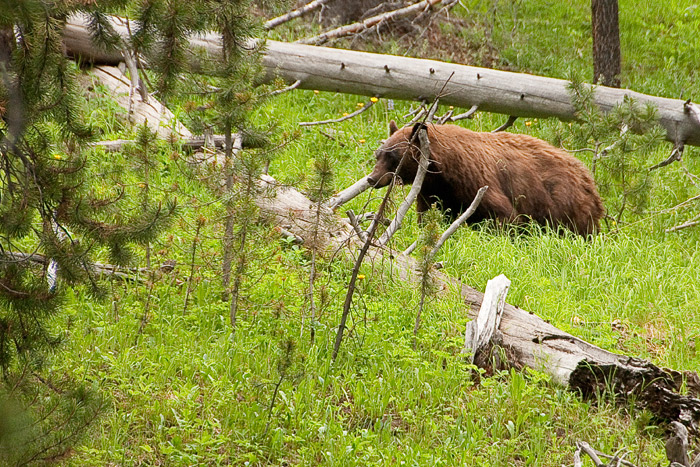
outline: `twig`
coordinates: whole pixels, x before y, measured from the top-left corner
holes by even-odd
[[[395,216],[390,225],[379,240],[379,244],[383,246],[387,244],[396,231],[400,228],[402,221],[410,207],[416,199],[422,187],[422,184],[427,173],[430,160],[430,144],[427,133],[427,128],[423,127],[418,130],[418,138],[420,142],[420,153],[419,166],[410,191],[399,207]]]
[[[665,233],[670,233],[674,232],[699,225],[700,224],[700,220],[696,220],[700,218],[700,214],[692,219],[681,224],[665,229]]]
[[[186,313],[188,305],[189,298],[191,294],[192,290],[192,283],[194,275],[195,270],[196,248],[197,243],[200,241],[199,236],[203,223],[198,221],[196,229],[195,234],[192,241],[192,249],[190,261],[190,273],[187,282],[186,294],[185,295],[183,307],[183,315]]]
[[[680,143],[676,144],[673,149],[669,157],[663,161],[652,166],[647,170],[651,171],[668,165],[676,161],[681,161],[684,149],[684,145],[681,141]]]
[[[403,116],[402,119],[405,120],[409,117],[410,117],[416,114],[422,110],[424,110],[425,102],[423,102],[422,104],[415,109],[410,110],[409,113]]]
[[[288,86],[284,88],[277,90],[272,91],[267,94],[267,96],[275,96],[292,90],[297,88],[301,83],[301,80],[296,80],[295,82]]]
[[[340,322],[336,336],[332,357],[334,361],[337,357],[342,341],[347,321],[352,303],[352,299],[356,286],[357,277],[359,273],[359,269],[372,241],[379,223],[377,220],[382,217],[384,212],[394,185],[394,183],[391,183],[377,211],[375,219],[370,225],[367,233],[367,237],[359,253],[354,265],[346,295]],[[399,164],[399,168],[403,160]]]
[[[364,105],[359,109],[352,113],[344,116],[337,119],[332,119],[323,121],[307,122],[300,122],[298,126],[309,126],[325,124],[333,123],[337,123],[353,118],[358,115],[370,108],[375,103],[372,99]]]
[[[586,454],[591,458],[596,467],[605,467],[605,464],[601,461],[596,452],[588,443],[581,441],[583,442],[577,442],[577,446]]]
[[[492,133],[503,131],[508,128],[512,126],[517,119],[519,117],[511,115],[505,123],[492,131]]]
[[[406,16],[429,9],[441,3],[444,0],[424,0],[412,5],[375,16],[362,21],[340,27],[309,38],[303,39],[295,42],[302,44],[318,45],[328,41],[328,40],[335,39],[359,33],[399,17]]]
[[[466,211],[460,215],[458,219],[453,222],[448,229],[444,232],[436,243],[430,254],[431,258],[435,256],[443,244],[476,210],[489,187],[487,186],[483,186],[478,191],[472,202]]]
[[[478,110],[478,105],[473,105],[468,111],[461,114],[459,114],[455,116],[451,116],[447,121],[452,121],[452,122],[464,119],[468,119],[473,117],[473,116]]]
[[[329,0],[315,0],[307,4],[288,13],[269,20],[263,24],[264,30],[270,30],[284,23],[301,16],[307,13],[315,10],[323,6]]]
[[[360,226],[357,218],[352,210],[347,210],[346,214],[353,228],[357,234],[361,241],[366,241],[367,233],[362,230]]]
[[[360,194],[371,187],[367,179],[368,176],[365,176],[349,187],[343,190],[336,195],[329,199],[326,205],[329,209],[334,210],[353,199]]]

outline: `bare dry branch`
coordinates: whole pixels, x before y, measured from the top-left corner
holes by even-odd
[[[507,129],[512,126],[517,119],[519,117],[511,115],[505,123],[492,131],[492,133],[503,131]]]
[[[664,167],[674,162],[681,161],[684,149],[684,144],[679,142],[673,149],[669,157],[663,161],[652,166],[647,170],[652,171]]]
[[[479,189],[474,199],[466,211],[459,216],[441,236],[430,253],[431,258],[435,256],[446,240],[475,212],[489,187],[485,186]]]
[[[418,130],[418,136],[420,143],[420,158],[418,162],[419,166],[415,177],[412,183],[411,190],[399,207],[395,216],[390,225],[379,240],[380,245],[386,245],[393,235],[399,229],[404,218],[410,207],[416,199],[421,190],[423,181],[427,173],[430,159],[430,145],[427,134],[427,129],[424,127]]]
[[[298,41],[296,43],[318,45],[326,42],[330,40],[357,34],[386,22],[391,21],[397,18],[416,14],[441,4],[444,0],[424,0],[415,4],[402,8],[378,15],[372,17],[359,22],[337,28],[309,38]]]
[[[315,0],[307,4],[288,13],[269,20],[263,24],[264,29],[269,30],[298,17],[322,7],[329,0]]]
[[[300,122],[299,125],[302,126],[309,126],[326,124],[333,123],[337,123],[353,118],[369,109],[373,104],[374,106],[375,101],[371,100],[366,103],[367,104],[362,105],[359,109],[352,113],[337,119],[332,119],[323,121],[309,122]]]
[[[328,200],[326,206],[332,210],[335,210],[342,205],[348,202],[369,188],[371,188],[367,178],[369,176],[365,176],[349,187],[343,190]]]

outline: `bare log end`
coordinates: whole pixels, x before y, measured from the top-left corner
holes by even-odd
[[[569,385],[572,390],[579,390],[583,397],[591,398],[601,394],[611,394],[617,400],[634,400],[638,407],[649,410],[658,419],[669,422],[674,421],[680,422],[693,432],[697,432],[700,420],[700,399],[679,393],[681,386],[677,372],[660,368],[644,360],[631,358],[623,364],[600,364],[582,359],[570,376]]]

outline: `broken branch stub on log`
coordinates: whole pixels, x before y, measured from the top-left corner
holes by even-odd
[[[467,323],[465,331],[465,342],[463,353],[468,353],[470,363],[481,362],[488,359],[486,354],[490,353],[487,348],[493,342],[500,339],[494,339],[494,333],[498,332],[505,304],[507,293],[511,282],[505,275],[501,274],[495,278],[488,281],[484,294],[484,298],[477,317]]]
[[[477,105],[480,111],[498,113],[518,117],[557,118],[564,121],[576,120],[575,110],[568,89],[569,81],[538,76],[422,59],[347,50],[267,40],[263,52],[263,65],[267,71],[267,81],[280,77],[290,83],[300,81],[299,88],[405,100],[428,101],[440,97],[441,104],[467,108]],[[647,95],[630,90],[596,86],[592,100],[606,113],[627,96],[643,105],[649,103],[658,109],[659,122],[666,131],[666,139],[672,142],[682,142],[688,145],[700,146],[700,113],[695,106],[680,100]],[[123,60],[119,51],[105,52],[92,44],[86,17],[72,16],[68,19],[64,35],[67,52],[95,62],[115,64]],[[194,36],[190,41],[193,52],[192,63],[199,61],[197,50],[216,56],[221,55],[221,42],[218,35]],[[121,19],[114,19],[116,32],[127,39],[128,32]],[[446,81],[454,73],[440,96],[438,96]],[[251,48],[255,47],[255,41],[251,41]]]

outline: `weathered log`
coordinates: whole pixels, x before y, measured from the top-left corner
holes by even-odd
[[[553,117],[566,121],[576,120],[576,116],[568,90],[569,81],[564,80],[428,60],[273,41],[268,40],[262,61],[268,72],[268,80],[278,76],[291,83],[299,80],[300,88],[406,100],[431,101],[439,97],[442,104],[468,108],[477,105],[480,111],[499,113],[517,117]],[[681,100],[651,96],[628,90],[599,86],[595,88],[594,101],[603,111],[609,111],[627,96],[643,104],[652,104],[658,109],[659,123],[666,129],[666,138],[672,142],[700,146],[700,123],[693,112],[696,107]],[[64,35],[67,50],[71,53],[99,63],[115,63],[121,61],[120,52],[105,52],[92,45],[85,20],[75,16],[69,18]],[[191,39],[192,47],[216,55],[221,52],[220,38],[212,34]],[[127,37],[125,26],[115,19],[117,32]],[[192,60],[198,60],[194,53]]]
[[[609,352],[559,329],[535,315],[512,305],[505,304],[500,325],[500,344],[505,351],[507,365],[517,368],[530,367],[550,375],[553,381],[579,392],[585,396],[592,396],[608,390],[621,399],[632,400],[639,406],[647,409],[662,420],[679,421],[693,431],[697,429],[700,422],[700,399],[678,393],[684,383],[694,395],[700,394],[700,384],[695,373],[682,374],[678,371],[660,368],[649,362]],[[298,191],[278,184],[270,177],[264,177],[262,182],[275,192],[275,196],[259,203],[263,211],[274,217],[276,222],[302,238],[308,238],[315,218],[314,204]],[[360,244],[350,223],[337,216],[329,209],[322,218],[324,223],[320,244],[335,250],[351,244],[355,249]],[[437,270],[434,275],[445,287],[459,292],[467,305],[467,312],[470,318],[476,318],[485,297],[482,293]],[[388,255],[401,278],[408,281],[419,281],[418,266],[415,259],[379,248],[372,247],[368,256]]]
[[[182,138],[192,138],[191,132],[177,121],[172,113],[159,102],[152,98],[147,102],[143,101],[140,94],[132,91],[130,82],[118,68],[107,66],[94,67],[92,71],[96,79],[109,88],[115,101],[129,112],[129,118],[132,123],[140,125],[145,124],[160,137],[165,138],[173,137]]]

